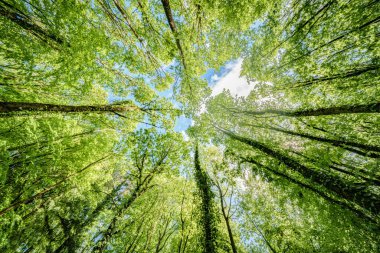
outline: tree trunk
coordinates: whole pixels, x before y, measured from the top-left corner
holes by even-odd
[[[163,163],[168,155],[169,151],[165,152],[161,158],[152,169],[151,172],[142,179],[143,173],[143,165],[144,167],[143,161],[141,167],[138,166],[139,174],[136,185],[130,197],[122,204],[120,206],[107,228],[104,232],[102,232],[103,236],[97,243],[92,252],[102,252],[107,245],[110,238],[116,233],[117,233],[116,228],[116,224],[119,219],[122,215],[125,210],[127,210],[138,197],[153,186],[149,186],[155,175],[156,174],[161,172],[162,168],[160,168]]]
[[[349,171],[345,169],[340,168],[334,165],[335,164],[331,164],[327,166],[332,170],[338,171],[345,174],[359,179],[364,180],[378,186],[380,186],[380,180],[375,177],[373,178],[368,177],[370,176],[365,176],[358,173],[354,173],[353,171]],[[306,159],[307,160],[312,161],[310,162],[318,163],[318,161],[299,152],[292,151],[292,153],[293,153]]]
[[[294,88],[310,85],[314,83],[330,81],[336,79],[341,79],[353,77],[366,73],[370,71],[376,70],[380,68],[380,66],[375,64],[371,64],[373,65],[368,65],[354,69],[347,70],[347,72],[335,74],[330,76],[324,76],[310,79],[305,81],[300,81],[293,84],[297,84]]]
[[[184,53],[182,46],[177,34],[177,30],[172,13],[170,5],[169,0],[161,0],[161,2],[163,6],[167,20],[169,24],[170,28],[173,33],[174,34],[177,47],[180,53],[181,60],[184,68],[186,71],[187,66],[186,65]]]
[[[212,253],[216,252],[216,234],[215,219],[213,211],[213,205],[212,201],[213,199],[213,195],[210,189],[209,181],[206,173],[202,169],[200,165],[198,149],[198,144],[195,150],[194,160],[195,164],[195,176],[197,184],[198,189],[201,197],[201,223],[203,228],[204,240],[204,253]]]
[[[94,133],[93,129],[89,131],[87,131],[71,135],[62,136],[54,139],[55,140],[49,140],[37,141],[30,143],[18,146],[11,147],[6,150],[10,151],[14,151],[23,149],[39,144],[37,145],[46,144],[50,142],[53,143],[59,140],[61,140],[67,138],[81,137],[82,136]],[[41,148],[40,146],[37,148]]]
[[[380,113],[380,102],[370,103],[372,104],[360,105],[345,105],[333,107],[326,108],[312,109],[301,110],[291,111],[285,111],[273,109],[264,110],[260,111],[246,111],[240,110],[233,108],[228,108],[231,112],[239,114],[253,115],[254,116],[258,115],[273,114],[281,116],[295,117],[314,116],[334,115],[343,114],[371,113]]]
[[[380,221],[372,216],[350,205],[345,201],[333,198],[326,193],[313,186],[306,183],[302,182],[298,179],[296,179],[286,174],[261,164],[252,158],[238,157],[243,160],[242,161],[250,163],[256,165],[257,167],[262,168],[277,176],[286,180],[289,182],[299,186],[312,192],[318,195],[329,202],[340,206],[345,209],[348,209],[354,213],[360,218],[363,218],[373,223],[377,223],[377,225]]]
[[[374,158],[380,158],[380,154],[372,153],[375,152],[380,152],[380,147],[364,144],[354,142],[350,141],[338,140],[330,139],[322,137],[319,137],[304,133],[300,133],[274,127],[269,127],[259,126],[248,124],[249,126],[254,127],[268,129],[287,134],[295,136],[303,137],[308,139],[331,144],[334,146],[340,147],[342,148],[358,154],[361,155]],[[349,146],[362,149],[369,151],[374,151],[372,152],[363,152],[363,151],[352,148],[346,147]]]
[[[224,202],[224,197],[219,182],[216,182],[216,186],[218,190],[220,201],[221,208],[223,217],[226,224],[227,229],[230,241],[230,243],[232,250],[233,253],[237,253],[237,249],[235,243],[232,231],[230,224],[230,217],[228,213],[227,214],[225,209]],[[231,208],[230,206],[229,208]]]
[[[59,253],[63,250],[64,250],[69,241],[74,240],[76,249],[78,247],[77,242],[77,238],[81,236],[81,235],[87,227],[88,226],[100,215],[101,211],[105,209],[111,202],[123,185],[125,185],[125,182],[122,182],[122,183],[118,185],[108,194],[106,196],[102,201],[98,203],[96,207],[92,212],[87,219],[82,222],[82,223],[75,227],[75,238],[70,238],[71,236],[67,237],[64,241],[54,252],[55,253]]]
[[[355,185],[349,182],[347,182],[338,177],[313,169],[306,167],[295,160],[280,153],[254,140],[239,136],[229,131],[216,127],[221,131],[232,139],[237,140],[250,146],[276,159],[295,171],[299,173],[304,177],[314,182],[323,186],[340,197],[355,203],[376,215],[380,213],[380,198],[367,190],[364,187]]]
[[[91,163],[82,169],[72,174],[67,176],[63,179],[43,190],[26,199],[18,201],[7,207],[1,210],[0,211],[0,216],[1,216],[11,210],[23,204],[26,204],[31,202],[37,199],[41,198],[47,193],[54,190],[55,189],[70,178],[77,175],[82,172],[88,169],[94,165],[104,160],[110,156],[111,155],[108,155],[92,163]]]
[[[46,31],[42,28],[34,23],[32,21],[27,15],[18,10],[8,3],[2,0],[0,0],[0,15],[7,18],[9,20],[31,33],[40,39],[46,42],[49,40],[53,41],[56,43],[61,45],[64,44],[63,40],[59,37]]]
[[[49,104],[37,103],[15,102],[0,102],[0,114],[4,114],[16,112],[55,112],[68,113],[91,112],[95,112],[99,113],[106,112],[111,112],[120,113],[124,112],[140,110],[144,111],[145,110],[133,105],[121,105],[123,104],[117,105],[113,104],[107,105],[61,105]]]

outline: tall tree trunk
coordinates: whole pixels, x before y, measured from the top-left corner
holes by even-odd
[[[18,25],[38,38],[46,42],[49,40],[53,41],[58,44],[62,45],[64,43],[62,39],[56,35],[48,32],[33,22],[30,17],[27,16],[27,15],[10,4],[2,0],[0,0],[0,15],[6,18],[14,23]]]
[[[380,154],[372,153],[375,152],[380,152],[380,147],[371,145],[358,143],[350,141],[338,140],[330,139],[322,137],[315,136],[308,134],[304,133],[300,133],[288,130],[278,128],[274,127],[256,126],[258,125],[246,124],[249,126],[259,128],[269,129],[275,131],[280,132],[291,135],[296,136],[302,137],[321,142],[333,144],[331,145],[335,146],[340,147],[342,148],[358,154],[361,155],[374,158],[380,158]],[[369,151],[374,151],[372,152],[364,152],[360,150],[354,149],[358,148]],[[346,146],[350,146],[354,148],[350,148]]]
[[[176,26],[172,13],[169,0],[161,0],[161,2],[163,6],[167,20],[169,24],[170,28],[173,33],[174,34],[177,47],[180,53],[181,60],[184,68],[186,70],[187,68],[185,60],[184,52],[181,43],[181,41],[179,40]]]
[[[216,179],[216,184],[215,184],[218,190],[220,201],[221,208],[223,217],[226,225],[230,241],[230,243],[232,250],[233,253],[237,253],[237,250],[233,235],[232,230],[230,223],[230,219],[229,212],[230,211],[226,212],[224,202],[225,202],[223,193],[220,185],[218,181]],[[231,208],[230,206],[229,208]]]
[[[329,81],[336,79],[341,79],[353,77],[366,73],[370,71],[376,70],[380,68],[380,65],[374,64],[369,64],[371,65],[367,65],[359,67],[355,69],[350,69],[346,72],[334,74],[329,76],[325,76],[314,78],[308,79],[310,80],[296,82],[294,88],[310,85],[314,83]]]
[[[263,144],[251,139],[239,136],[227,130],[217,127],[222,132],[231,138],[246,144],[276,159],[295,171],[299,173],[304,177],[314,182],[323,186],[340,197],[355,203],[376,215],[380,213],[380,198],[375,194],[367,190],[362,186],[355,185],[349,182],[347,182],[336,176],[306,167],[295,160],[276,151]]]
[[[104,249],[111,238],[116,232],[117,234],[116,228],[117,222],[125,211],[129,209],[129,208],[139,196],[149,189],[149,185],[150,181],[154,178],[148,175],[145,179],[147,179],[147,181],[143,180],[145,181],[141,184],[138,184],[133,191],[131,195],[118,209],[115,215],[112,219],[107,228],[103,233],[103,237],[98,241],[96,246],[94,247],[93,252],[103,252]]]
[[[356,173],[351,170],[351,171],[344,169],[338,167],[333,164],[328,165],[328,167],[332,170],[338,171],[345,174],[359,179],[364,180],[378,186],[380,186],[380,180],[376,178],[376,176],[372,178],[370,176],[366,176],[359,174],[361,173]],[[299,152],[293,151],[291,152],[306,159],[307,160],[312,161],[310,162],[318,163],[318,161]]]
[[[380,16],[378,16],[361,25],[353,28],[353,29],[346,31],[341,35],[335,38],[312,49],[308,50],[303,54],[277,67],[278,70],[283,68],[289,65],[294,63],[303,58],[309,56],[313,53],[340,40],[345,37],[354,32],[358,31],[371,25],[376,24],[380,21]]]
[[[251,222],[254,224],[254,225],[256,229],[259,233],[265,242],[268,247],[273,253],[277,253],[273,247],[269,242],[261,231],[258,227],[254,221]]]
[[[195,166],[195,176],[197,184],[198,189],[201,197],[201,223],[203,228],[204,244],[204,253],[212,253],[216,252],[216,232],[215,219],[213,211],[213,196],[212,192],[210,188],[209,180],[207,175],[201,168],[199,159],[198,144],[195,150],[194,160]]]
[[[38,199],[42,198],[45,194],[52,191],[68,180],[70,178],[75,176],[88,169],[94,165],[104,160],[110,156],[111,155],[107,155],[107,156],[101,158],[96,161],[91,163],[85,167],[78,171],[72,174],[67,176],[63,179],[43,190],[26,199],[21,200],[16,202],[9,206],[1,210],[0,211],[0,216],[1,216],[11,210],[22,205],[22,204],[26,204]]]
[[[153,179],[155,175],[161,172],[163,168],[161,166],[164,162],[170,151],[170,147],[166,152],[164,152],[162,156],[154,166],[148,175],[143,178],[144,162],[141,162],[141,168],[136,161],[136,165],[139,171],[139,176],[138,176],[136,185],[133,190],[129,198],[120,205],[114,216],[104,232],[102,232],[102,237],[97,243],[92,252],[102,252],[107,245],[108,242],[113,235],[118,232],[117,229],[116,224],[122,215],[124,211],[128,209],[137,198],[142,194],[151,188],[150,184]]]
[[[143,109],[131,104],[125,105],[120,104],[100,105],[61,105],[51,104],[37,103],[15,102],[0,102],[0,118],[2,113],[25,112],[60,112],[67,113],[90,112],[95,112],[99,113],[104,112],[110,112],[119,113],[139,110],[144,111],[153,110],[151,109]]]
[[[356,214],[358,217],[363,218],[373,223],[379,223],[380,220],[371,215],[358,209],[344,201],[334,198],[328,194],[317,188],[311,185],[301,181],[284,173],[271,168],[262,164],[258,162],[254,159],[249,157],[248,158],[244,157],[239,157],[243,162],[247,162],[255,165],[259,168],[265,169],[265,171],[268,171],[273,174],[287,181],[300,187],[310,191],[318,195],[329,202],[340,206],[345,209],[349,210]]]
[[[98,203],[96,207],[89,216],[89,217],[80,224],[75,227],[75,238],[72,238],[72,236],[67,237],[63,242],[54,252],[55,253],[59,253],[63,251],[68,243],[70,241],[74,240],[76,249],[78,247],[77,240],[88,226],[94,222],[95,220],[101,213],[106,207],[108,207],[112,200],[116,195],[117,193],[121,188],[121,187],[125,185],[125,181],[116,186],[109,194],[106,195],[106,196],[102,201]]]
[[[18,146],[16,146],[8,148],[8,151],[14,151],[28,148],[37,144],[39,144],[37,145],[46,144],[50,142],[53,143],[60,140],[68,138],[72,138],[79,137],[90,134],[94,133],[93,129],[89,131],[87,131],[71,135],[62,136],[54,139],[55,140],[49,140],[37,141],[30,143]],[[40,145],[39,148],[41,148]]]
[[[334,115],[341,114],[346,114],[369,113],[380,113],[380,102],[373,103],[362,105],[345,105],[326,108],[311,109],[291,111],[287,111],[272,109],[265,110],[259,111],[247,111],[241,110],[234,108],[226,108],[230,111],[234,113],[241,114],[251,115],[255,116],[258,115],[273,114],[281,116],[295,117],[314,116]]]
[[[98,241],[96,246],[94,247],[93,252],[103,252],[103,251],[111,237],[115,234],[116,224],[123,212],[127,210],[137,198],[140,194],[141,185],[138,185],[133,191],[131,196],[126,200],[122,206],[123,207],[120,207],[108,226],[105,232],[103,232],[103,237]]]

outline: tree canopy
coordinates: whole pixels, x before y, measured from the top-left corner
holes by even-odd
[[[353,1],[345,0],[132,0],[0,0],[0,252],[44,252],[59,253],[92,252],[155,253],[176,252],[180,253],[319,252],[380,252],[380,2],[372,0]],[[239,75],[250,90],[249,95],[235,95],[228,89],[215,93],[215,81],[226,76],[234,64],[240,64]],[[237,83],[229,81],[228,88],[236,87]]]

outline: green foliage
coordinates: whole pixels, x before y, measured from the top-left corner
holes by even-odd
[[[199,0],[126,1],[122,0],[0,0],[0,252],[7,252],[234,252],[378,252],[380,219],[379,56],[379,5],[378,1],[314,0],[253,1]],[[211,98],[212,90],[204,76],[209,70],[220,71],[227,62],[243,60],[242,74],[254,88],[247,98],[234,97],[227,91]],[[195,122],[186,132],[190,140],[175,130],[178,117],[184,115]]]

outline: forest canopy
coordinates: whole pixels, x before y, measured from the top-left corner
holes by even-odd
[[[0,252],[66,253],[85,252],[161,253],[340,252],[380,252],[380,2],[375,0],[103,0],[0,0]],[[237,78],[227,78],[232,72]]]

